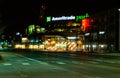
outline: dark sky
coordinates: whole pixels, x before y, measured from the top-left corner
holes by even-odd
[[[99,11],[104,10],[109,8],[118,7],[120,4],[119,0],[55,0],[54,3],[52,3],[50,2],[52,0],[49,1],[50,3],[48,5],[48,9],[51,9],[51,13],[52,12],[55,14],[59,14],[57,15],[62,14],[80,14],[86,12],[95,13]]]
[[[14,30],[18,31],[22,29],[23,30],[22,28],[24,28],[28,25],[30,24],[34,24],[37,23],[38,18],[40,10],[40,6],[43,4],[47,5],[46,6],[46,9],[45,14],[48,15],[54,16],[67,15],[72,15],[70,14],[76,15],[80,14],[85,13],[87,12],[92,14],[97,12],[103,10],[110,8],[119,7],[119,5],[117,4],[119,4],[118,0],[105,0],[107,1],[103,0],[0,0],[0,4],[4,19],[8,24],[9,28],[11,27],[13,29],[14,26]]]

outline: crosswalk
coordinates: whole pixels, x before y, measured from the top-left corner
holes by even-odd
[[[16,64],[17,64],[22,65],[27,65],[25,66],[36,64],[36,63],[22,62],[24,63],[16,63]],[[15,65],[15,64],[15,63],[6,63],[8,62],[4,63],[1,63],[0,66],[5,65],[3,66],[8,66]],[[54,62],[55,64],[66,64],[68,63],[60,62]],[[41,64],[49,64],[46,62],[41,62]],[[53,63],[53,62],[52,62],[52,63]]]
[[[120,65],[120,62],[111,61],[105,60],[107,61],[103,60],[105,61],[101,60],[87,61],[41,61],[33,59],[30,59],[33,61],[23,61],[19,62],[21,61],[16,62],[12,62],[8,61],[7,63],[7,61],[2,63],[0,63],[0,66],[9,66],[17,64],[15,65],[19,64],[17,65],[22,65],[27,66],[35,64],[45,64],[43,65],[54,64],[62,65],[69,64],[84,64],[88,63],[91,64],[89,63],[94,64],[98,64],[102,62],[111,63],[119,63]]]
[[[69,64],[77,65],[88,64],[86,63],[93,64],[98,64],[101,62],[93,61],[57,61],[59,60],[55,61],[54,60],[52,61],[53,60],[49,61],[43,61],[32,59],[31,60],[33,61],[30,61],[30,58],[29,61],[22,61],[14,62],[8,61],[1,63],[0,62],[0,66],[5,66],[18,65],[28,66],[33,65],[42,65],[40,64],[45,65],[52,65],[52,64],[56,65],[54,64],[59,65],[68,65],[66,64],[70,65]]]
[[[34,59],[29,58],[28,60],[23,60],[25,61],[22,60],[18,61],[20,60],[16,61],[5,61],[0,63],[0,66],[6,66],[19,65],[25,66],[38,65],[36,64],[41,65],[41,64],[44,65],[69,65],[70,64],[77,65],[88,64],[86,63],[91,64],[100,64],[101,62],[106,63],[116,64],[120,64],[120,61],[116,61],[104,60],[99,60],[101,59],[97,60],[99,59],[95,59],[92,61],[73,61],[75,60],[69,61],[55,60],[46,61],[42,61]]]
[[[9,56],[11,57],[6,57],[4,62],[0,62],[0,66],[4,66],[19,65],[28,66],[38,64],[48,65],[53,64],[61,65],[72,64],[83,64],[87,63],[92,64],[107,63],[109,63],[116,64],[114,63],[120,64],[120,61],[116,60],[118,61],[114,60],[104,59],[92,59],[88,58],[87,60],[87,58],[82,60],[83,59],[79,60],[80,61],[69,59],[71,60],[67,59],[63,59],[57,58],[52,59],[54,58],[48,58],[48,56],[45,60],[45,58],[41,58],[38,60],[39,59],[34,59],[23,56],[18,54],[14,54],[14,55],[11,53],[9,53]],[[4,53],[3,56],[8,55]]]
[[[0,66],[5,66],[18,65],[22,65],[27,66],[37,64],[46,64],[44,65],[51,64],[56,64],[61,65],[70,64],[67,62],[57,61],[45,62],[39,61],[39,63],[33,62],[20,62],[14,63],[16,62],[11,63],[13,62],[8,62],[0,63]],[[71,64],[84,64],[76,61],[71,61]]]

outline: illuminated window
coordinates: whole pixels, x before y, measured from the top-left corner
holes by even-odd
[[[30,25],[29,24],[28,29],[29,34],[32,34],[34,29],[35,29],[35,25]]]
[[[36,28],[36,32],[39,33],[40,33],[40,28]]]

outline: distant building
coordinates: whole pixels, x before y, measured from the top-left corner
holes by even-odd
[[[101,51],[109,51],[107,50],[111,51],[115,50],[113,51],[120,51],[120,9],[116,8],[111,8],[113,9],[109,9],[95,14],[91,16],[92,20],[92,25],[90,29],[87,33],[90,33],[90,35],[86,37],[86,40],[88,40],[88,43],[90,44],[94,44],[96,45],[91,48],[96,47],[97,47],[98,52],[99,51],[103,50]]]
[[[116,8],[112,8],[104,11],[102,11],[91,16],[90,17],[91,21],[91,25],[84,33],[80,33],[76,35],[84,35],[85,39],[84,45],[84,49],[85,51],[89,51],[104,52],[102,51],[108,52],[106,51],[110,52],[115,51],[120,51],[120,9]],[[62,36],[66,37],[71,35],[74,36],[75,36],[76,31],[80,30],[80,28],[78,29],[75,27],[72,26],[76,25],[72,23],[74,22],[69,20],[67,24],[66,21],[67,20],[62,21],[58,21],[59,20],[66,19],[68,18],[64,16],[65,17],[58,17],[60,18],[54,17],[55,18],[48,17],[47,20],[48,18],[47,22],[50,22],[50,18],[51,20],[52,18],[53,22],[47,24],[49,32],[54,33],[54,35],[59,33],[56,32],[64,32],[64,34]],[[82,22],[78,21],[80,26],[77,27],[82,27],[83,22],[81,21]],[[67,25],[71,25],[72,27],[73,28],[69,28],[69,26]],[[71,34],[66,34],[69,33]],[[54,20],[58,20],[56,21]]]
[[[90,16],[89,15],[88,13],[82,15],[76,16],[73,15],[69,16],[57,16],[59,17],[48,16],[46,17],[46,21],[44,25],[45,26],[30,25],[27,30],[27,34],[32,35],[38,39],[40,38],[41,39],[41,43],[44,47],[43,51],[44,50],[53,51],[82,51],[106,52],[120,51],[120,10],[117,8],[113,8],[103,11],[99,12]],[[44,27],[44,31],[42,31],[43,29]],[[38,35],[35,35],[36,34]]]

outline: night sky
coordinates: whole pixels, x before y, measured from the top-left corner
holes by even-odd
[[[23,28],[25,28],[30,24],[37,24],[40,10],[40,6],[43,4],[46,5],[46,9],[45,13],[46,17],[48,15],[54,16],[69,15],[76,15],[80,14],[79,15],[87,12],[91,14],[93,14],[102,10],[105,10],[110,8],[119,7],[119,5],[117,4],[119,4],[118,0],[106,0],[106,2],[104,2],[105,0],[75,0],[0,0],[0,6],[1,6],[0,8],[2,12],[3,18],[6,24],[8,24],[8,28],[7,31],[8,29],[11,33],[10,28],[12,31],[13,32],[20,31],[24,31]],[[110,2],[107,2],[108,1]]]
[[[45,10],[49,10],[49,13],[47,14],[48,16],[50,12],[51,13],[53,14],[51,15],[72,15],[70,14],[76,15],[88,12],[92,14],[98,12],[102,10],[104,10],[112,8],[119,7],[120,5],[120,4],[119,0],[54,0],[54,3],[50,2],[51,0],[47,1],[49,2],[48,4],[48,8]]]

